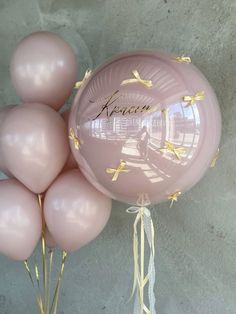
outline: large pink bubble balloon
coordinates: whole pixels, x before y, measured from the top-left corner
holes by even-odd
[[[217,100],[213,90],[204,76],[195,66],[184,61],[190,61],[183,58],[178,58],[157,52],[139,51],[117,56],[99,67],[81,88],[75,98],[70,118],[70,132],[75,133],[71,140],[71,145],[76,159],[82,171],[89,181],[101,191],[112,198],[134,204],[142,195],[152,203],[160,202],[172,197],[175,193],[186,192],[199,181],[209,167],[219,145],[221,130],[221,116]]]
[[[59,176],[49,189],[46,194],[44,202],[44,215],[47,226],[52,236],[60,247],[64,250],[70,252],[79,249],[97,237],[100,232],[102,231],[109,219],[111,210],[111,200],[95,189],[82,175],[79,170],[71,170]]]
[[[48,106],[41,104],[24,104],[11,110],[4,121],[0,131],[1,146],[2,152],[7,168],[14,176],[33,192],[38,194],[44,192],[61,171],[68,157],[69,151],[68,139],[65,124],[60,114]]]
[[[70,95],[76,81],[77,73],[77,63],[75,55],[72,49],[64,40],[54,33],[40,31],[29,35],[22,39],[16,48],[12,57],[10,68],[12,81],[18,94],[24,102],[37,102],[49,105],[58,110],[65,102]]]
[[[7,105],[9,106],[5,106],[0,109],[0,135],[1,133],[1,128],[5,119],[10,111],[11,109],[15,107],[15,105]],[[6,165],[2,151],[1,144],[1,137],[0,139],[0,171],[2,172],[9,177],[11,177],[12,176],[8,169],[7,169]]]
[[[9,179],[0,181],[0,252],[5,255],[15,260],[25,260],[30,257],[40,238],[42,226],[42,216],[37,197],[24,186],[15,179]]]

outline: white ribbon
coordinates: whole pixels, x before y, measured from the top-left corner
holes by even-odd
[[[154,289],[155,281],[155,265],[154,261],[155,255],[154,238],[155,236],[153,223],[150,211],[147,207],[143,206],[135,207],[137,206],[133,206],[127,209],[127,213],[137,214],[136,217],[133,228],[133,243],[134,265],[134,281],[133,285],[132,298],[135,294],[134,303],[134,314],[156,314],[155,305],[156,300],[155,299]],[[149,261],[148,268],[148,272],[145,276],[145,236],[149,245],[150,251]],[[148,284],[148,293],[149,309],[145,304],[145,288]],[[138,235],[138,225],[140,222],[140,238]],[[140,250],[139,247],[139,237],[140,239]]]

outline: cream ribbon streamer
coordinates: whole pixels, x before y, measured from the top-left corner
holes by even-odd
[[[137,214],[136,217],[133,228],[133,244],[134,266],[134,277],[133,288],[131,297],[135,296],[134,299],[134,314],[156,314],[155,305],[156,300],[155,299],[154,289],[155,281],[155,262],[154,264],[155,253],[154,238],[155,238],[153,222],[151,216],[150,210],[145,206],[133,206],[127,209],[127,212],[133,214]],[[149,246],[150,252],[148,268],[148,272],[145,276],[145,241],[147,241]],[[145,288],[148,284],[148,293],[149,309],[145,302]],[[140,224],[140,238],[138,233],[138,226]],[[141,242],[139,244],[139,237]]]

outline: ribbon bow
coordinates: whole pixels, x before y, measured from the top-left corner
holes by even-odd
[[[173,203],[178,201],[178,197],[182,194],[180,191],[176,191],[178,192],[173,193],[168,196],[168,200],[171,200],[170,209],[173,205]]]
[[[74,129],[72,128],[70,128],[69,133],[69,139],[73,141],[74,143],[75,149],[78,150],[80,149],[82,143],[76,135]]]
[[[129,79],[122,81],[121,85],[124,85],[132,83],[140,83],[144,85],[149,88],[153,86],[153,84],[151,80],[147,80],[141,79],[140,75],[137,70],[134,70],[132,71],[134,78]]]
[[[149,205],[147,203],[142,206],[133,206],[127,209],[127,213],[136,214],[136,218],[133,227],[133,244],[134,266],[134,277],[133,288],[131,298],[135,293],[134,314],[156,314],[155,305],[155,296],[154,292],[155,278],[155,265],[154,261],[155,253],[154,238],[155,238],[153,222],[152,220],[150,210],[144,205]],[[149,245],[150,251],[148,270],[148,272],[145,276],[145,235]],[[149,309],[145,304],[144,296],[147,283],[148,285],[148,291]],[[139,246],[138,225],[140,222],[140,249]],[[139,254],[139,249],[140,251],[140,257]]]
[[[179,56],[175,58],[176,61],[182,63],[191,63],[191,58],[183,55],[181,56]]]
[[[175,155],[177,159],[181,160],[181,158],[185,156],[186,152],[186,149],[183,147],[175,147],[175,145],[174,144],[167,141],[166,140],[164,148],[162,148],[159,150],[163,153],[169,153]]]
[[[92,74],[92,70],[91,69],[87,69],[85,73],[84,78],[83,77],[82,81],[80,81],[76,82],[75,86],[74,87],[75,89],[79,89],[90,76]]]
[[[193,96],[185,96],[183,97],[183,101],[187,103],[186,107],[188,107],[194,104],[198,101],[200,101],[204,100],[205,96],[205,95],[204,91],[200,91],[198,92]]]
[[[117,181],[120,173],[124,172],[127,173],[131,171],[129,169],[125,169],[126,165],[126,162],[122,160],[121,160],[119,165],[117,169],[113,168],[108,168],[106,169],[106,173],[111,174],[113,174],[112,181]]]

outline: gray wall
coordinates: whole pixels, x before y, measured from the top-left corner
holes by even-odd
[[[11,53],[18,39],[30,32],[40,29],[56,30],[75,47],[82,62],[80,76],[88,66],[95,66],[111,55],[134,48],[159,48],[170,52],[183,53],[192,56],[193,62],[202,70],[213,86],[220,101],[223,119],[223,132],[221,144],[221,156],[216,168],[210,170],[201,182],[193,189],[181,198],[172,209],[166,204],[159,205],[153,213],[155,226],[158,218],[158,235],[156,264],[157,272],[156,294],[158,301],[158,314],[236,314],[236,169],[235,164],[236,154],[236,0],[66,0],[43,0],[39,1],[15,0],[0,0],[0,99],[1,105],[18,101],[9,79],[8,66]],[[132,302],[128,304],[132,283],[132,254],[131,239],[133,216],[125,213],[126,204],[114,203],[112,216],[109,224],[98,239],[69,258],[65,274],[59,309],[59,313],[132,314]],[[18,314],[37,313],[31,289],[22,265],[0,256],[0,314]],[[36,256],[41,254],[38,248]]]

